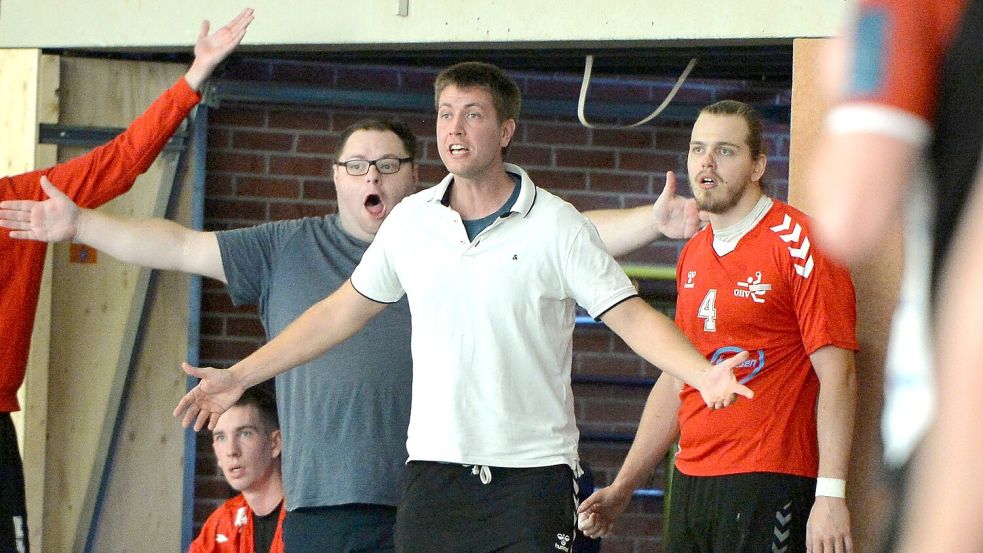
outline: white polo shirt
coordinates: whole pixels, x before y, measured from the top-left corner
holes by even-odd
[[[407,444],[409,459],[507,467],[531,467],[561,464],[576,467],[578,435],[570,380],[575,304],[580,303],[594,318],[637,293],[620,267],[606,251],[594,226],[570,204],[535,186],[521,168],[506,163],[506,171],[521,177],[520,192],[512,210],[469,241],[458,213],[442,203],[453,178],[450,174],[438,185],[405,198],[386,219],[351,278],[354,287],[369,299],[390,304],[407,294],[412,315],[413,397]]]

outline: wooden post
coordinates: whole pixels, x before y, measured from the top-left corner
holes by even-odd
[[[890,493],[881,477],[882,448],[880,434],[880,418],[883,405],[883,369],[892,313],[896,302],[902,258],[900,228],[896,228],[880,245],[873,256],[851,269],[857,295],[858,334],[861,350],[857,356],[857,379],[859,394],[848,489],[848,502],[851,512],[856,553],[871,553],[878,550],[890,498]],[[797,39],[793,47],[793,75],[789,191],[789,202],[808,212],[809,208],[806,181],[811,158],[827,106],[827,101],[822,94],[824,79],[828,77],[819,63],[821,48],[830,39]]]

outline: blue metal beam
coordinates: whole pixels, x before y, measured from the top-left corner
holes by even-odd
[[[208,106],[198,105],[191,123],[191,147],[189,164],[193,172],[190,179],[193,187],[192,202],[191,227],[196,230],[203,230],[205,195],[208,118]],[[185,429],[184,454],[183,502],[181,533],[182,551],[187,551],[193,539],[193,527],[196,459],[197,450],[196,445],[197,435],[192,428]],[[202,287],[202,276],[192,275],[189,285],[188,346],[188,362],[195,366],[200,365],[200,326]],[[187,380],[187,389],[194,388],[197,380],[189,376]]]
[[[333,88],[321,86],[288,84],[263,81],[240,81],[213,79],[206,85],[205,100],[211,107],[218,107],[222,102],[231,101],[269,104],[326,106],[403,111],[434,112],[433,93],[407,92],[391,92]],[[652,112],[653,106],[651,102],[626,102],[592,101],[587,105],[588,116],[592,119],[619,120],[636,120],[644,118]],[[577,100],[571,99],[524,98],[522,108],[523,116],[564,117],[574,118],[577,113]],[[704,104],[675,102],[665,108],[659,117],[666,119],[694,121]],[[791,114],[788,107],[760,105],[754,106],[765,119],[788,123]]]
[[[44,144],[52,144],[56,145],[92,147],[107,143],[125,130],[121,128],[77,126],[69,125],[48,124],[42,123],[39,127],[39,143]],[[183,152],[187,136],[185,132],[176,132],[168,141],[164,148],[164,152]]]

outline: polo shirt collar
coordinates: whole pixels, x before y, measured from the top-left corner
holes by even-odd
[[[519,177],[520,181],[520,189],[518,197],[515,202],[510,211],[520,213],[525,217],[528,216],[535,202],[537,193],[536,188],[526,172],[520,167],[516,165],[508,163],[503,163],[506,172]],[[450,186],[453,181],[453,174],[448,174],[437,185],[432,188],[432,192],[429,201],[434,202],[444,203],[449,193]]]

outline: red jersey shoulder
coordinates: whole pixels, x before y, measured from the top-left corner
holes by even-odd
[[[817,252],[811,239],[811,219],[803,212],[783,202],[774,200],[774,205],[767,215],[762,219],[760,231],[763,236],[767,238],[763,241],[776,250],[779,258],[784,262],[790,264],[796,275],[807,279],[811,277],[815,268]]]
[[[684,258],[691,249],[703,247],[700,244],[705,244],[712,245],[713,235],[711,227],[707,225],[696,233],[685,242],[680,253],[680,260]]]

